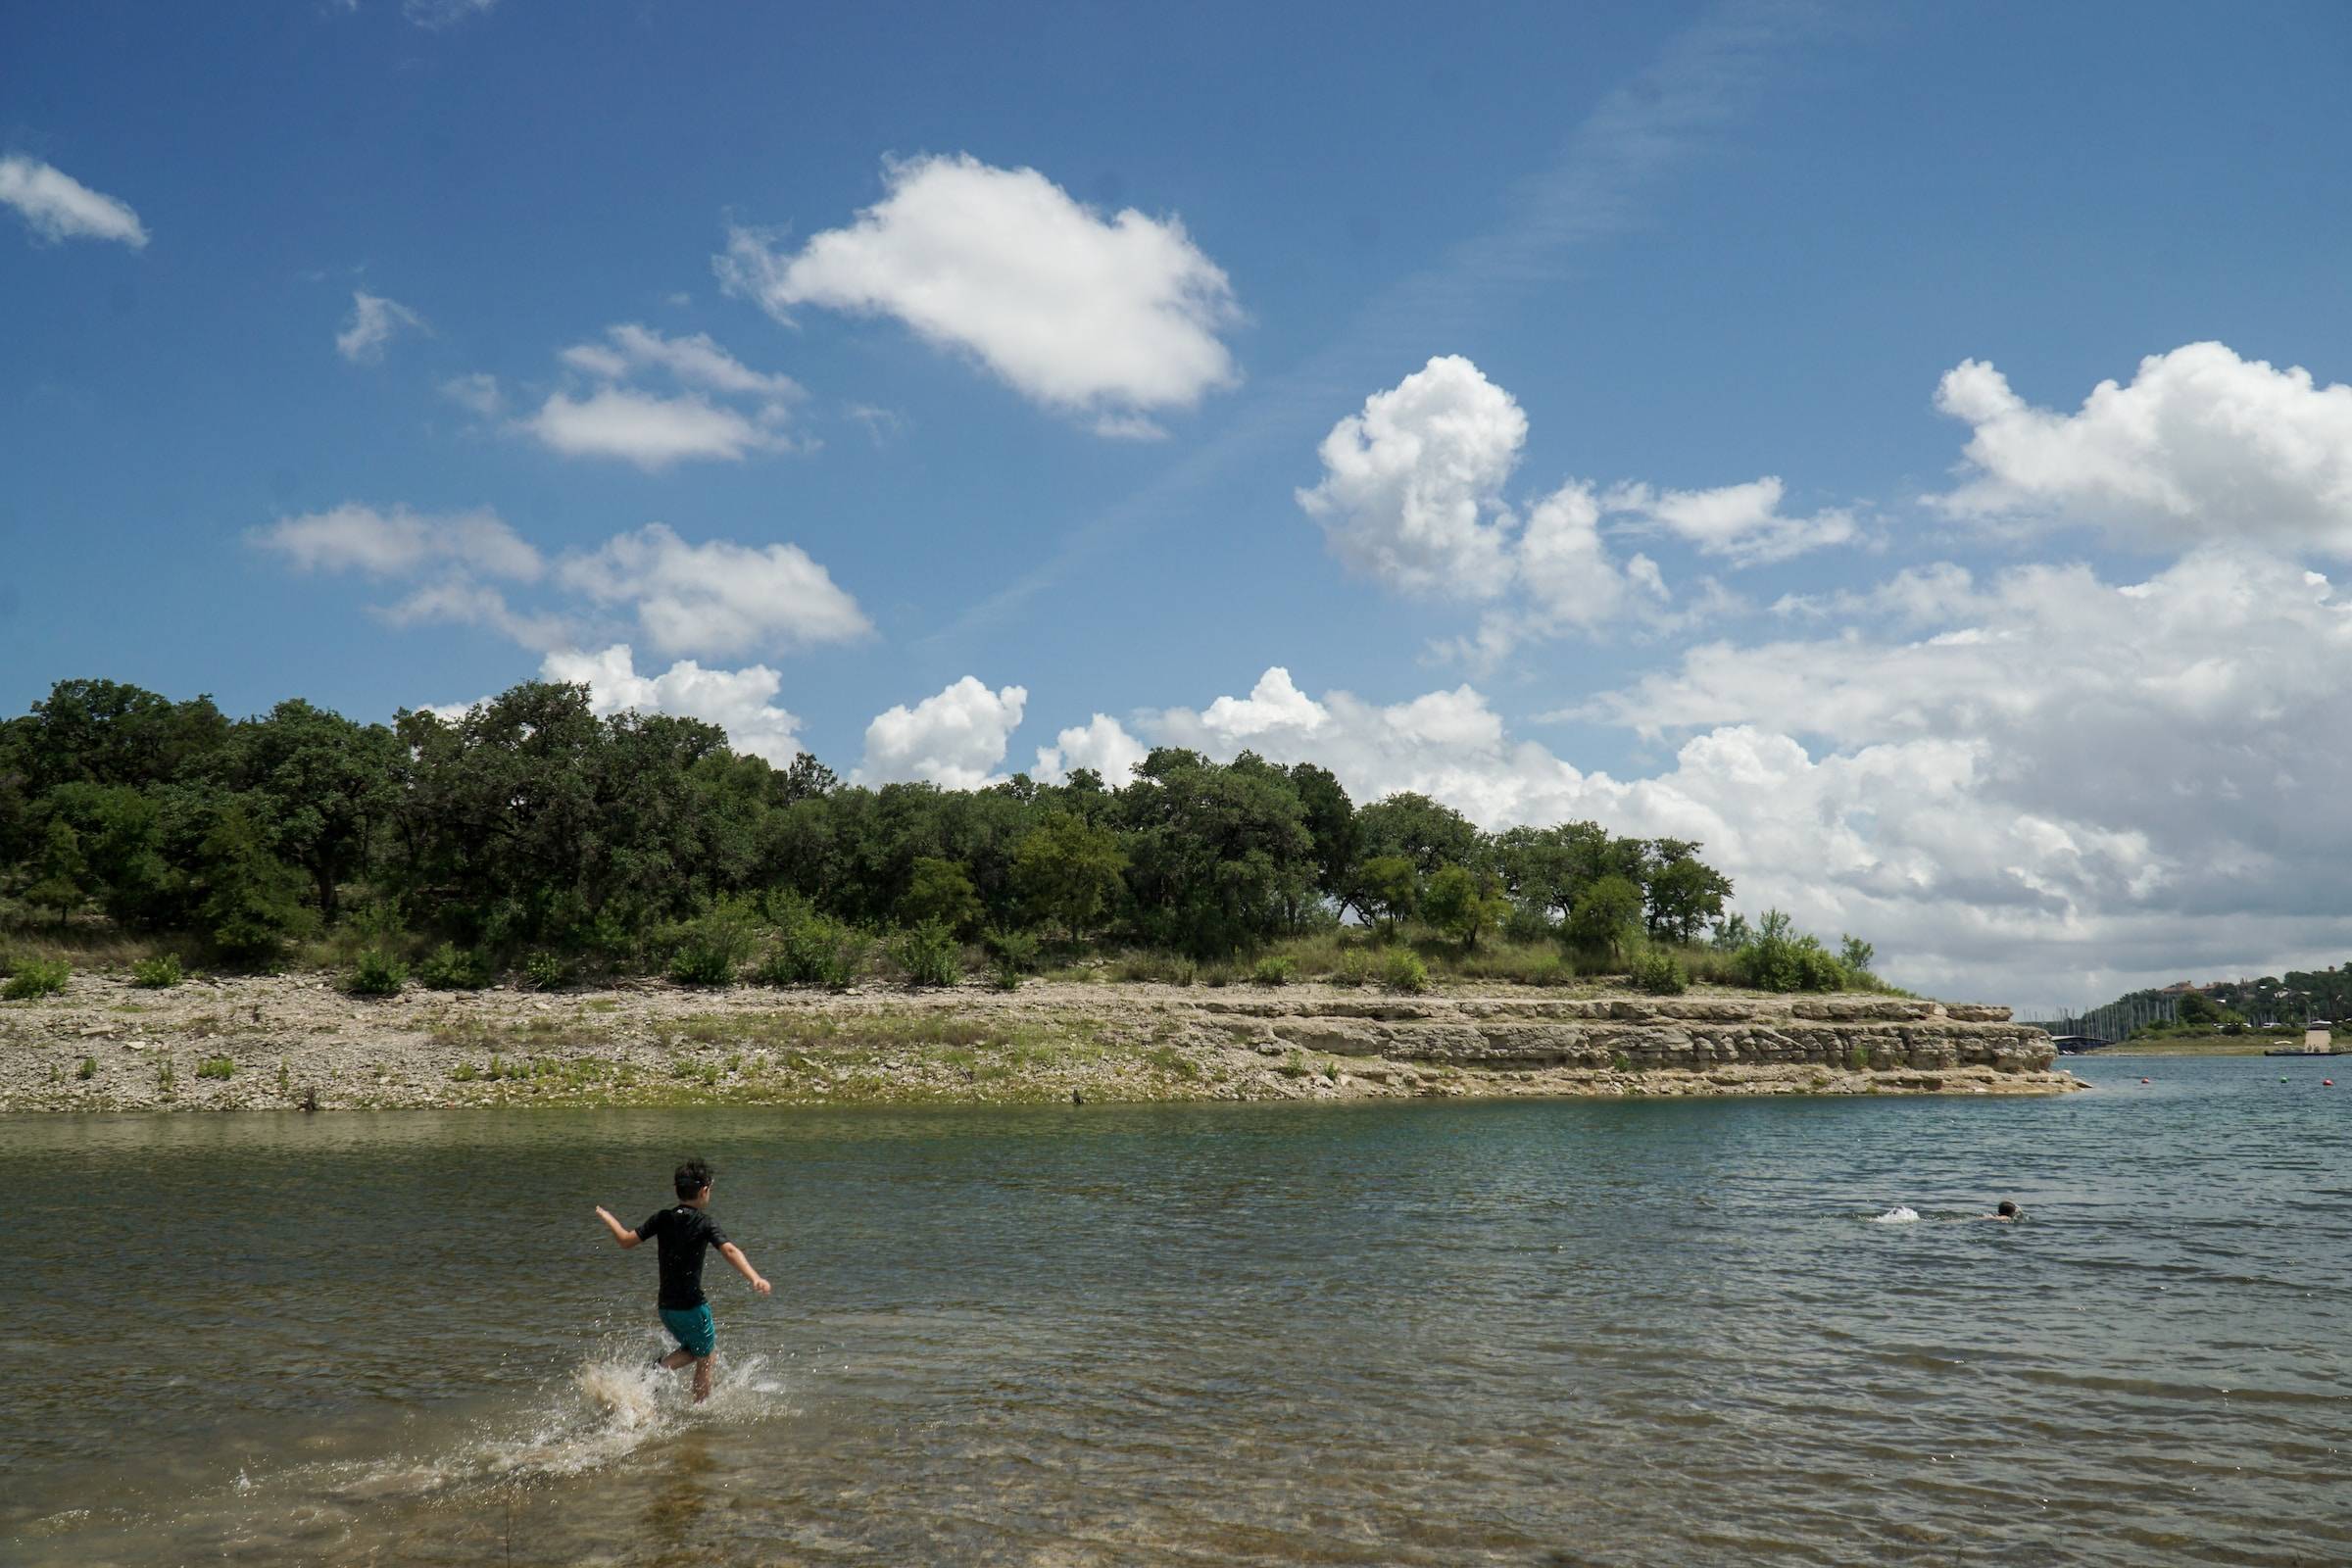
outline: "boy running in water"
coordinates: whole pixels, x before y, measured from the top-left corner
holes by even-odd
[[[712,1171],[707,1162],[694,1157],[678,1166],[673,1178],[678,1204],[657,1212],[635,1230],[625,1228],[602,1205],[594,1210],[619,1247],[630,1250],[649,1238],[658,1242],[660,1288],[657,1305],[663,1324],[680,1347],[660,1359],[659,1365],[671,1371],[694,1362],[693,1399],[699,1404],[711,1393],[715,1339],[714,1325],[701,1283],[705,1248],[714,1246],[760,1296],[769,1295],[771,1287],[708,1214]]]

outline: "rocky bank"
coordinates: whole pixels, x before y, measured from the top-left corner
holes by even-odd
[[[746,988],[703,992],[653,982],[568,993],[409,991],[385,1001],[348,998],[321,975],[192,980],[168,990],[136,990],[119,978],[77,974],[61,995],[0,1005],[0,1112],[416,1107],[494,1104],[877,1103],[1347,1099],[1428,1096],[1943,1093],[2050,1093],[2079,1088],[2042,1032],[2010,1022],[2006,1009],[1870,996],[1786,998],[1700,992],[1669,1000],[1609,991],[1447,990],[1411,998],[1323,984],[1262,989],[1035,981],[1008,993],[972,985],[931,992],[863,988],[839,995]]]

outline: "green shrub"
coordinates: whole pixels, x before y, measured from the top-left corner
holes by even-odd
[[[667,969],[668,978],[680,985],[722,988],[733,984],[736,972],[736,960],[720,948],[701,941],[690,939],[673,950]]]
[[[1226,988],[1234,983],[1237,972],[1233,965],[1225,963],[1205,965],[1200,971],[1199,977],[1201,984],[1211,988]]]
[[[739,970],[750,961],[760,945],[761,933],[757,910],[749,901],[722,898],[706,911],[662,933],[669,948],[667,971],[671,980],[684,985],[722,987],[732,984]]]
[[[1041,943],[1035,933],[1013,929],[994,929],[983,935],[983,946],[998,968],[1021,973],[1032,972],[1037,968]]]
[[[19,961],[12,976],[0,991],[0,998],[13,1001],[34,999],[62,992],[71,977],[71,965],[66,961],[29,958]]]
[[[951,929],[937,922],[926,922],[896,934],[888,943],[888,955],[910,987],[952,987],[961,979],[961,953]]]
[[[466,991],[483,989],[490,984],[492,976],[490,963],[486,956],[475,950],[458,948],[452,943],[445,942],[418,965],[417,976],[420,983],[430,989],[444,991]]]
[[[1632,981],[1638,989],[1652,995],[1671,996],[1684,994],[1689,988],[1689,977],[1681,961],[1671,953],[1653,950],[1640,956],[1633,964]]]
[[[196,1076],[201,1079],[226,1080],[232,1077],[236,1069],[233,1059],[225,1055],[203,1058],[197,1065]]]
[[[134,987],[148,989],[163,989],[177,986],[185,976],[177,956],[167,954],[158,956],[137,960],[131,966],[131,983]]]
[[[541,950],[528,955],[524,963],[524,976],[530,988],[539,991],[555,991],[567,988],[573,983],[575,976],[573,964],[562,955],[549,950]]]
[[[1849,979],[1845,966],[1813,936],[1796,932],[1790,917],[1781,910],[1767,910],[1756,925],[1753,936],[1738,955],[1741,981],[1751,988],[1780,993],[1804,991],[1829,992],[1845,989]]]
[[[382,948],[369,948],[360,953],[344,981],[343,988],[349,995],[365,997],[388,997],[398,994],[408,979],[408,966],[396,956]]]
[[[1381,984],[1390,991],[1407,994],[1426,993],[1430,985],[1427,969],[1419,957],[1409,951],[1400,949],[1390,954],[1380,968]]]
[[[781,911],[776,945],[758,969],[756,979],[772,986],[820,986],[839,991],[852,985],[864,956],[865,939],[843,923],[817,913],[798,902]]]
[[[1815,939],[1809,938],[1799,947],[1798,967],[1801,989],[1814,992],[1835,992],[1849,989],[1851,977],[1843,964]]]
[[[1036,969],[1041,943],[1035,933],[1011,929],[994,929],[983,935],[983,945],[991,956],[990,982],[996,989],[1006,992],[1017,990],[1024,975]]]
[[[1612,1070],[1622,1073],[1630,1071],[1633,1065],[1630,1056],[1622,1051],[1612,1053],[1611,1064]]]
[[[84,1056],[76,1069],[75,1076],[78,1080],[85,1081],[93,1079],[97,1072],[97,1063],[93,1056]]]
[[[1379,976],[1380,964],[1372,955],[1360,949],[1350,949],[1342,955],[1331,970],[1331,977],[1335,984],[1359,986],[1374,983]]]
[[[1298,966],[1293,958],[1280,956],[1267,956],[1258,959],[1251,973],[1253,983],[1263,986],[1283,986],[1292,982]]]

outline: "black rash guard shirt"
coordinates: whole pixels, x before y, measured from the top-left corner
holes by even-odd
[[[682,1204],[659,1211],[637,1228],[638,1237],[658,1241],[660,1287],[658,1304],[664,1309],[690,1309],[706,1302],[701,1281],[706,1249],[727,1246],[727,1238],[707,1212]]]

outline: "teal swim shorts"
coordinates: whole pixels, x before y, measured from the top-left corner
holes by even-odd
[[[715,1343],[715,1327],[709,1304],[705,1302],[690,1308],[659,1308],[661,1318],[666,1329],[679,1343],[680,1347],[699,1359],[713,1354]]]

